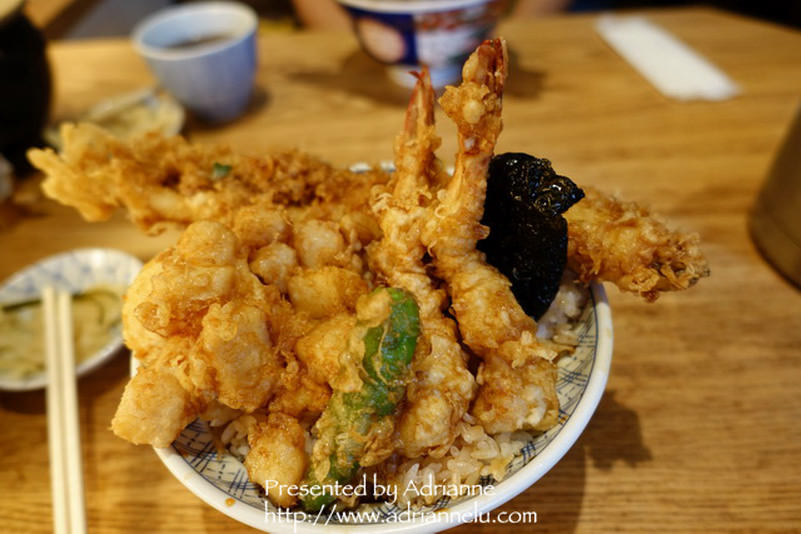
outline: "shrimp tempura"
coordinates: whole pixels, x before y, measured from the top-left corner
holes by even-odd
[[[565,213],[568,224],[568,267],[577,273],[582,281],[587,282],[598,279],[611,282],[623,290],[638,293],[649,301],[655,300],[661,291],[682,290],[692,286],[701,278],[709,275],[708,263],[699,248],[699,238],[697,234],[685,234],[669,229],[664,222],[633,202],[624,202],[606,195],[591,187],[584,187],[585,197]]]

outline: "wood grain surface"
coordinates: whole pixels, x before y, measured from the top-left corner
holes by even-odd
[[[700,232],[713,275],[684,294],[666,295],[651,305],[609,288],[615,326],[615,350],[608,388],[589,426],[567,455],[539,482],[500,509],[507,511],[537,511],[537,524],[469,524],[456,529],[463,532],[541,531],[546,532],[756,532],[801,530],[801,292],[774,272],[759,255],[747,233],[747,213],[801,98],[801,33],[703,8],[647,13],[725,70],[742,87],[742,95],[724,102],[676,102],[661,95],[603,43],[593,28],[595,16],[569,16],[504,22],[497,32],[509,39],[512,61],[499,151],[524,151],[550,158],[558,172],[652,206],[680,226]],[[407,92],[390,84],[348,33],[261,34],[257,97],[246,117],[216,129],[189,123],[188,135],[198,142],[226,142],[249,154],[295,146],[338,164],[391,159],[392,140],[401,123]],[[171,476],[150,448],[131,445],[111,435],[109,424],[127,377],[126,353],[80,381],[80,412],[90,533],[145,532],[244,532],[249,529],[202,503]],[[49,532],[51,528],[44,393],[0,393],[0,532]],[[46,255],[80,246],[112,246],[147,259],[175,239],[175,232],[154,238],[141,235],[121,214],[105,224],[85,224],[74,211],[41,198],[0,234],[0,279]],[[152,83],[152,76],[126,40],[55,43],[49,51],[56,82],[55,117],[65,118],[102,98]],[[444,160],[452,160],[455,142],[453,129],[440,113]],[[27,199],[36,195],[34,178],[21,186]]]

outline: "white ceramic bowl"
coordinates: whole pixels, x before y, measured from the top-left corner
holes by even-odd
[[[142,262],[129,254],[114,249],[96,248],[86,248],[73,250],[46,258],[14,274],[0,286],[0,303],[8,304],[26,301],[39,298],[43,287],[48,284],[75,293],[79,292],[100,284],[105,284],[126,287],[132,282],[142,266]],[[98,351],[77,365],[76,374],[80,376],[99,366],[116,353],[124,345],[119,327],[108,343]],[[46,374],[44,371],[22,379],[12,378],[0,375],[0,390],[21,391],[37,389],[46,386]]]
[[[351,18],[354,30],[365,52],[377,60],[388,65],[387,73],[395,82],[411,88],[417,79],[408,73],[424,64],[429,67],[433,86],[438,87],[458,82],[463,64],[471,52],[485,39],[489,37],[500,16],[509,4],[509,0],[337,0],[345,7]]]
[[[390,516],[403,510],[387,504],[363,504],[358,510],[377,512],[379,519],[369,523],[335,523],[325,515],[316,518],[312,513],[304,519],[303,513],[281,519],[254,483],[250,482],[244,466],[230,453],[218,455],[212,435],[205,424],[199,421],[192,422],[170,447],[155,449],[159,457],[177,479],[205,502],[232,518],[258,529],[276,533],[385,532],[427,532],[443,530],[488,512],[527,489],[560,460],[577,439],[589,421],[603,394],[611,363],[613,336],[611,313],[602,284],[592,284],[591,296],[579,321],[579,345],[574,354],[559,360],[557,390],[560,402],[560,421],[557,426],[536,437],[522,447],[508,467],[506,477],[494,485],[494,492],[450,501],[442,499],[426,510],[440,510],[447,506],[448,518],[440,517],[434,521],[391,521]],[[132,357],[131,370],[135,374],[137,360]]]
[[[252,91],[256,67],[256,33],[258,26],[258,18],[254,11],[246,5],[233,2],[198,2],[162,10],[144,20],[134,30],[132,36],[135,48],[145,59],[163,86],[185,106],[201,118],[213,122],[228,121],[241,114],[248,104]],[[176,46],[190,42],[203,43],[190,46]]]

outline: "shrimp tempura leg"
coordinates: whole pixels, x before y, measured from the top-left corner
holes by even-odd
[[[671,230],[660,220],[633,202],[623,202],[604,194],[593,188],[585,187],[585,197],[565,213],[568,224],[568,265],[585,283],[596,278],[614,283],[621,289],[639,294],[650,301],[656,300],[660,291],[685,289],[693,285],[701,278],[709,275],[708,264],[699,247],[697,234],[684,234]]]
[[[487,228],[480,224],[485,196],[487,170],[501,127],[501,98],[507,67],[507,54],[504,41],[497,39],[480,45],[463,66],[463,83],[458,87],[449,87],[440,100],[441,106],[458,127],[459,145],[453,178],[440,193],[422,234],[423,241],[432,255],[437,274],[447,282],[452,304],[464,342],[484,360],[477,379],[482,386],[472,412],[490,433],[512,431],[522,427],[540,429],[554,425],[558,414],[554,367],[549,360],[555,355],[536,341],[536,323],[521,308],[510,289],[510,282],[495,268],[487,264],[482,253],[476,249],[476,242],[487,235]],[[508,403],[518,391],[523,402]]]
[[[372,204],[384,236],[367,248],[371,267],[383,276],[389,285],[405,289],[413,295],[419,306],[421,333],[411,368],[415,376],[407,391],[407,402],[397,426],[401,441],[400,450],[406,456],[415,457],[434,449],[447,447],[454,440],[457,424],[467,410],[475,388],[474,379],[466,367],[467,358],[457,340],[454,322],[444,317],[442,312],[446,299],[444,291],[434,288],[423,263],[425,248],[420,240],[421,227],[428,213],[427,207],[431,198],[428,183],[439,171],[433,154],[440,141],[434,133],[434,96],[428,73],[425,69],[418,79],[407,111],[404,129],[395,141],[396,170],[388,186],[389,192],[377,196]]]

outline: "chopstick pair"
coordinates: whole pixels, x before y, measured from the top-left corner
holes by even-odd
[[[42,290],[47,378],[46,401],[54,530],[54,534],[84,534],[86,530],[85,508],[75,367],[71,297],[70,293],[48,286]]]

